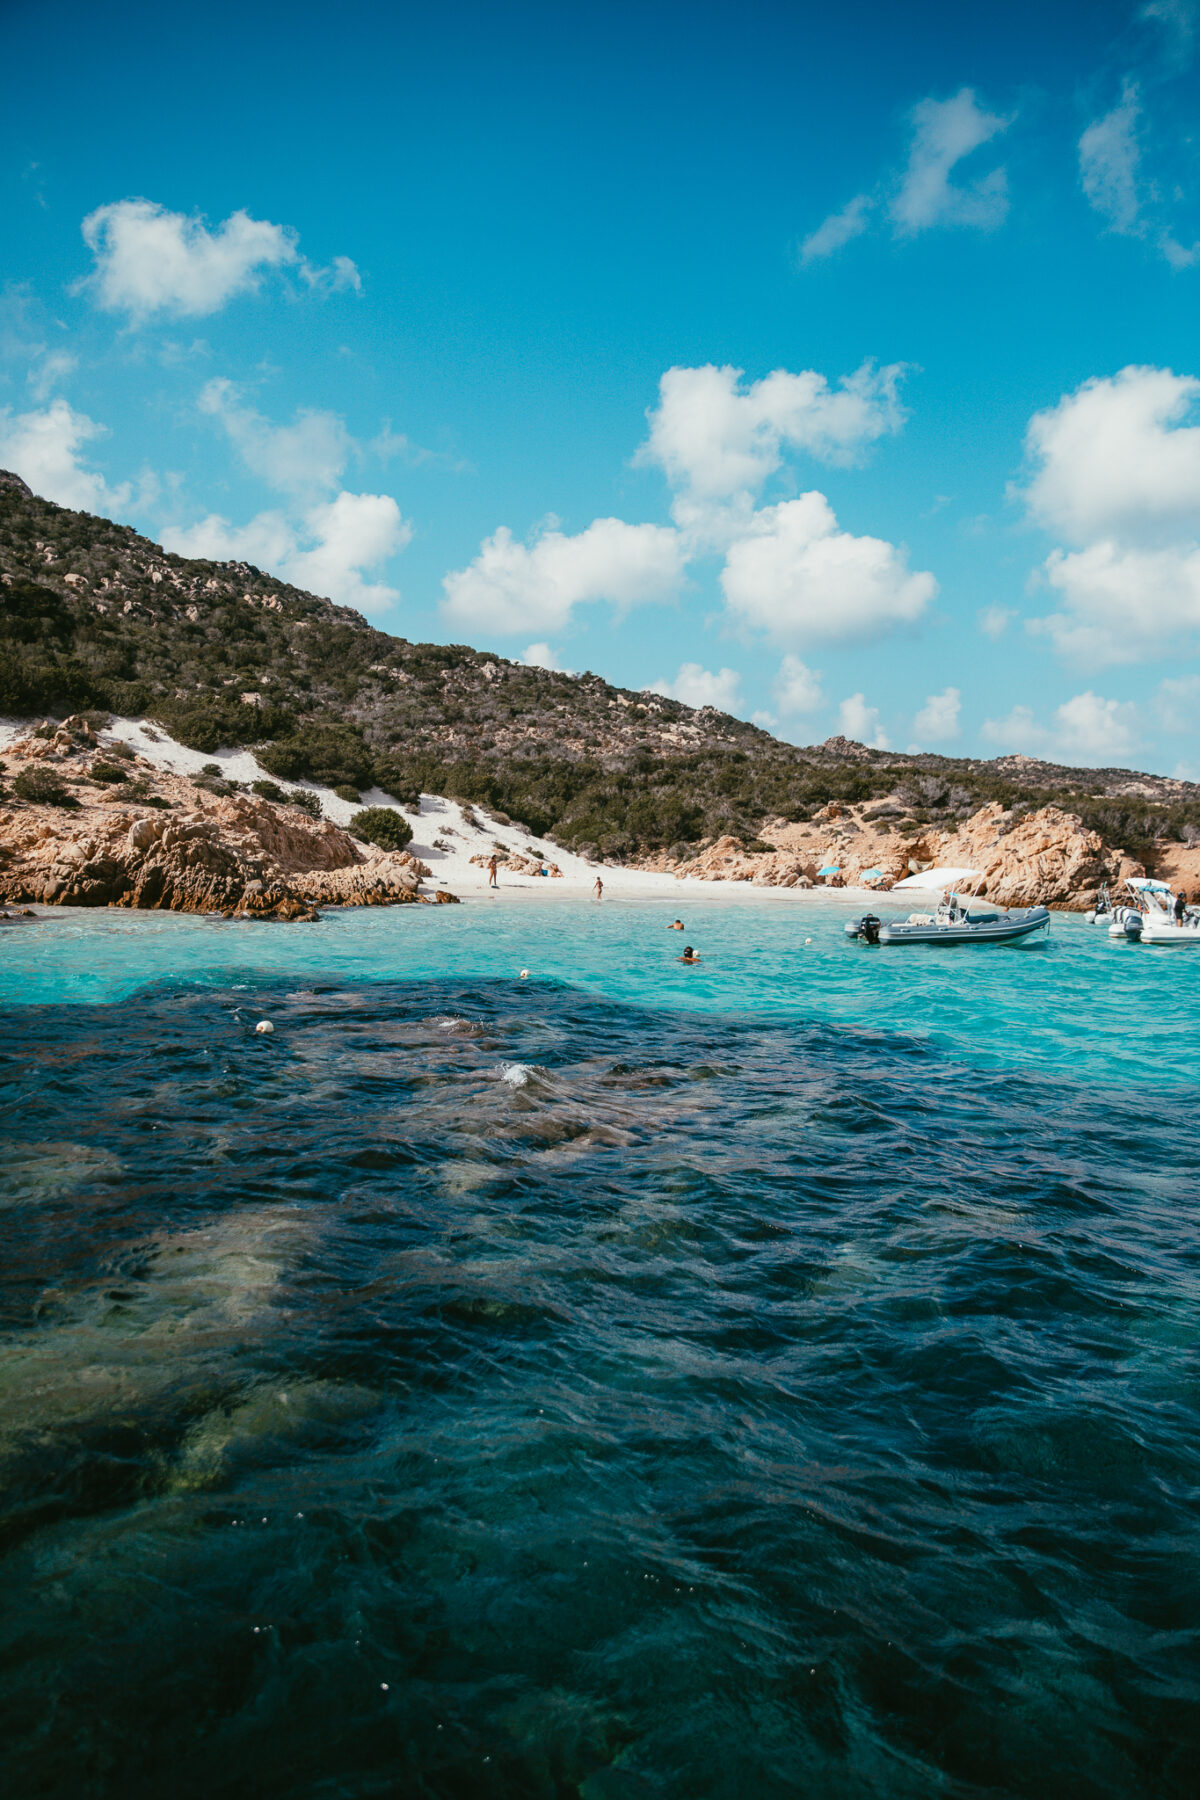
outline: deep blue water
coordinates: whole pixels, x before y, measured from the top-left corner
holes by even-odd
[[[1200,1762],[1200,1279],[1193,1064],[1200,971],[1058,920],[1047,950],[873,953],[839,941],[837,912],[715,904],[689,932],[712,963],[679,971],[654,907],[408,909],[235,934],[194,921],[64,917],[4,933],[0,1052],[6,1155],[0,1180],[0,1767],[14,1796],[490,1797],[602,1800],[895,1796],[1190,1797]]]

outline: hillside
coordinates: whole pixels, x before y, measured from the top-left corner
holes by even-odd
[[[1050,802],[1075,813],[1107,839],[1142,854],[1160,841],[1200,838],[1200,786],[1122,769],[1075,769],[1014,756],[988,761],[874,751],[842,739],[797,749],[730,715],[612,686],[591,673],[575,676],[530,668],[462,646],[418,644],[380,632],[355,612],[276,580],[249,565],[180,558],[123,526],[41,500],[15,475],[0,473],[0,714],[19,717],[93,710],[152,717],[196,750],[251,744],[272,774],[358,792],[376,784],[403,801],[423,790],[485,804],[566,845],[617,860],[667,851],[681,857],[726,834],[752,842],[768,819],[804,821],[830,801],[875,804],[868,811],[913,834],[954,824],[991,801],[1019,815]]]

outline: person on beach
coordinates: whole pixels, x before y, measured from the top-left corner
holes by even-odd
[[[488,861],[489,879],[488,886],[491,888],[498,888],[498,857],[494,853]]]
[[[682,931],[684,928],[682,921],[676,919],[667,929]]]
[[[687,964],[693,964],[698,963],[701,959],[700,955],[690,946],[686,946],[681,956],[675,960]]]
[[[598,901],[602,899],[603,891],[603,883],[601,878],[597,876],[594,886],[594,898]]]

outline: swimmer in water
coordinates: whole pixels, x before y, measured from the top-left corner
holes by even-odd
[[[690,946],[686,946],[684,950],[683,954],[675,960],[682,963],[691,964],[698,963],[701,959],[700,955]]]
[[[667,928],[673,930],[682,931],[684,928],[682,921],[677,919]]]

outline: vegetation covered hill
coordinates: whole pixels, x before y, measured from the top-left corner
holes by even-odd
[[[572,847],[618,859],[666,849],[681,855],[724,833],[754,841],[769,818],[805,819],[829,801],[875,801],[881,815],[919,827],[965,817],[989,799],[1023,810],[1053,800],[1134,853],[1162,838],[1200,839],[1200,786],[1117,769],[1079,770],[1012,756],[991,762],[873,751],[839,738],[801,750],[729,715],[615,687],[591,674],[576,676],[530,668],[462,646],[414,644],[372,628],[358,613],[289,586],[244,563],[213,563],[170,555],[131,529],[36,498],[16,476],[0,473],[0,714],[21,717],[92,709],[149,716],[197,750],[248,744],[278,777],[362,790],[376,784],[403,800],[424,789],[491,806]]]

